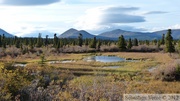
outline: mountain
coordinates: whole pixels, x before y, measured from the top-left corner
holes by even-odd
[[[81,30],[79,31],[75,29],[72,28],[68,30],[63,33],[58,37],[61,38],[78,38],[79,34],[83,34],[82,35],[84,39],[87,38],[92,38],[96,36],[94,35],[93,35],[84,30]]]
[[[75,35],[73,34],[79,31],[77,30],[72,28],[68,30],[63,33],[58,37],[61,38],[70,38],[70,37]]]
[[[161,38],[161,35],[156,34],[152,33],[144,32],[136,32],[126,31],[119,29],[115,29],[117,30],[114,30],[106,32],[103,33],[98,35],[97,37],[102,38],[100,37],[104,37],[104,39],[109,39],[107,38],[111,39],[116,40],[120,37],[119,36],[123,35],[126,39],[130,38],[134,39],[132,38],[136,38],[140,40],[147,40],[152,39],[150,40],[154,39],[158,39]]]
[[[122,35],[127,39],[131,38],[132,39],[137,38],[139,40],[147,40],[160,39],[162,38],[162,34],[166,34],[167,32],[167,30],[163,30],[154,32],[137,32],[127,31],[119,29],[115,29],[115,30],[105,32],[98,35],[96,37],[97,39],[112,40],[118,40],[118,38]],[[81,32],[82,36],[83,34],[83,38],[91,38],[95,37],[95,35],[93,35],[84,30],[81,30],[79,31],[75,29],[71,28],[60,35],[59,38],[77,38]],[[174,39],[180,39],[180,29],[173,29],[172,31],[172,35]]]
[[[15,37],[13,35],[0,28],[0,33],[1,37],[4,33],[5,37]]]
[[[172,31],[172,35],[173,39],[180,39],[180,29],[172,29],[171,33]],[[162,36],[162,34],[166,34],[167,32],[167,30],[163,30],[161,31],[157,31],[152,33],[155,34],[158,36]]]

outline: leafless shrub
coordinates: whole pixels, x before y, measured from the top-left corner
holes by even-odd
[[[17,48],[13,46],[12,47],[6,48],[5,52],[6,54],[11,56],[12,58],[16,57],[21,54],[20,49]]]
[[[180,79],[180,60],[176,60],[172,62],[171,63],[162,65],[154,72],[155,78],[155,79],[159,79],[163,81],[172,81],[176,80],[179,81]]]
[[[89,46],[84,46],[84,44],[82,47],[78,46],[65,46],[62,48],[60,48],[60,52],[67,53],[81,53],[92,52],[96,50],[91,48],[87,47]]]
[[[106,79],[108,78],[104,79],[106,78],[99,76],[94,77],[93,79],[89,78],[89,80],[85,80],[81,79],[82,80],[72,83],[71,82],[69,86],[70,88],[70,92],[72,93],[73,97],[81,101],[88,101],[86,100],[95,101],[103,100],[116,101],[120,101],[122,100],[122,96],[124,92],[126,87],[125,86],[123,83],[119,82],[115,82],[112,80],[113,81]]]
[[[102,47],[101,45],[100,51],[105,52],[115,52],[119,51],[119,49],[116,45],[106,46],[108,45],[103,45]]]
[[[144,45],[140,45],[138,46],[133,46],[130,51],[137,52],[160,52],[158,51],[163,50],[157,46],[151,45],[150,46]]]
[[[0,57],[2,57],[6,56],[5,49],[1,48],[0,49]]]

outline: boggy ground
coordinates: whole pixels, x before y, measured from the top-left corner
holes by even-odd
[[[5,100],[10,99],[33,100],[58,100],[63,101],[67,100],[76,101],[83,101],[87,100],[94,101],[107,101],[111,100],[116,101],[122,100],[123,94],[137,94],[141,93],[142,94],[146,93],[155,94],[180,93],[180,83],[176,79],[172,79],[172,75],[168,76],[169,71],[173,72],[174,68],[176,68],[176,64],[180,63],[178,59],[174,59],[172,54],[164,53],[145,53],[111,52],[101,53],[65,54],[45,55],[41,56],[37,56],[33,54],[27,56],[21,56],[14,58],[8,57],[4,57],[0,59],[1,63],[0,62],[1,67],[0,78],[1,82],[0,87],[1,92],[0,95],[0,99]],[[117,62],[111,63],[93,62],[95,61],[87,62],[82,59],[89,56],[97,55],[116,56],[128,59],[129,60],[137,60],[130,62]],[[17,63],[22,64],[20,63],[26,64],[25,67],[16,67],[12,65]],[[119,68],[106,68],[112,66],[119,66]]]

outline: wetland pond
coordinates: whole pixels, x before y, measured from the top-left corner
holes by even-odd
[[[127,60],[126,58],[122,58],[115,56],[92,56],[84,58],[84,61],[91,62],[91,61],[102,62],[106,63],[109,62],[129,62],[127,61],[132,62],[136,60]]]

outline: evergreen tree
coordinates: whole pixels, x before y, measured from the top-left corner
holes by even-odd
[[[29,45],[30,49],[33,49],[34,47],[34,42],[32,37],[30,40],[30,44]]]
[[[82,47],[83,41],[83,37],[81,33],[80,33],[78,37],[78,44],[81,48]]]
[[[17,40],[15,44],[16,48],[20,48],[20,40]]]
[[[157,41],[158,42],[155,38],[153,41],[154,45],[157,45]]]
[[[133,45],[132,44],[131,38],[129,38],[128,45],[128,47],[127,45],[128,49],[131,49]]]
[[[101,41],[99,40],[98,39],[97,46],[98,50],[100,50],[101,45]]]
[[[145,41],[146,45],[150,46],[149,45],[149,40],[147,40]]]
[[[90,48],[96,48],[96,37],[94,37],[92,41],[91,39]]]
[[[54,36],[53,45],[55,48],[58,44],[58,39],[56,35],[57,35],[55,32]]]
[[[3,33],[2,40],[5,40],[5,35]]]
[[[14,42],[12,43],[16,44],[17,42],[18,37],[16,35],[14,38]]]
[[[27,46],[29,43],[28,39],[26,37],[24,40],[25,42],[23,43]]]
[[[58,40],[58,42],[56,46],[57,52],[60,47],[60,40]]]
[[[160,48],[161,42],[161,40],[158,40],[158,48]]]
[[[180,53],[180,40],[178,40],[178,50]]]
[[[85,45],[88,46],[89,44],[89,42],[87,38],[85,40]]]
[[[3,40],[3,48],[6,48],[6,42],[7,41]]]
[[[125,51],[126,49],[126,42],[122,34],[119,38],[118,42],[118,46],[120,50],[121,51]]]
[[[171,29],[168,29],[168,31],[166,35],[165,46],[166,44],[166,52],[173,53],[171,52],[175,52],[175,49],[173,43],[173,37],[171,36],[172,32],[171,34]]]
[[[46,35],[45,44],[46,47],[48,44],[48,35]]]
[[[134,40],[134,41],[133,45],[136,46],[138,46],[138,41],[136,37]]]
[[[0,34],[0,47],[2,47],[2,36]]]
[[[62,48],[64,43],[63,44],[63,40],[61,38],[60,41],[60,48]]]
[[[165,34],[163,34],[161,41],[161,45],[164,45],[165,43]]]
[[[43,44],[42,40],[41,33],[39,33],[37,41],[37,47],[42,47]]]
[[[75,40],[74,42],[73,40],[72,45],[75,46],[76,44]]]
[[[6,40],[4,33],[2,37],[2,42],[3,48],[6,48],[6,43],[7,45]]]

